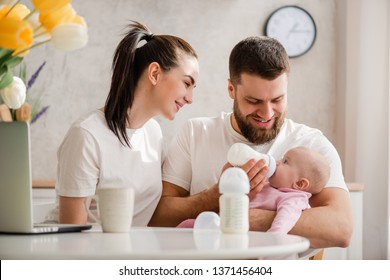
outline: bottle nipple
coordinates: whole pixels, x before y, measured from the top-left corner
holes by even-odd
[[[267,178],[269,178],[274,175],[274,174],[276,170],[276,162],[275,158],[269,155],[268,154],[269,158],[268,171],[266,175]]]

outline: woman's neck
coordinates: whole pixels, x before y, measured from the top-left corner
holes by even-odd
[[[128,111],[128,116],[129,122],[127,126],[127,128],[134,129],[140,128],[148,121],[156,115],[156,114],[153,110],[150,100],[149,100],[147,92],[136,92],[134,100],[132,106]]]

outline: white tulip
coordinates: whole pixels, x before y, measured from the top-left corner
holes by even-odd
[[[23,81],[23,80],[18,77],[14,76],[13,78],[13,82],[9,85],[1,90],[0,89],[0,94],[3,101],[9,108],[13,109],[17,109],[21,107],[24,103],[26,98],[26,87]]]
[[[64,51],[69,51],[78,49],[83,47],[87,44],[88,40],[87,26],[75,23],[64,23],[58,25],[52,30],[51,39],[52,44],[58,48]]]

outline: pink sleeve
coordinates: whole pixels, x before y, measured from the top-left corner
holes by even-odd
[[[268,231],[271,232],[277,232],[288,233],[296,223],[300,217],[302,211],[308,207],[308,200],[311,194],[304,192],[293,191],[295,192],[280,192],[280,197],[277,201],[277,213],[271,227]]]

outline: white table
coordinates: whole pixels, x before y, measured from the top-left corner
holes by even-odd
[[[36,235],[31,236],[0,234],[0,259],[136,259],[259,259],[278,259],[295,258],[297,254],[303,252],[309,248],[309,241],[305,238],[292,235],[258,232],[249,232],[245,234],[223,234],[218,231],[193,231],[193,229],[161,228],[132,228],[129,233],[102,233],[100,227],[94,227],[90,230],[79,233],[71,233]]]

